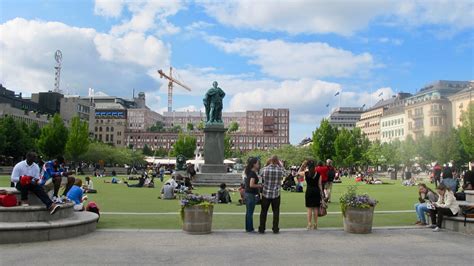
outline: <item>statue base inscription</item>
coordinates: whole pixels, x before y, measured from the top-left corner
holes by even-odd
[[[222,124],[216,124],[207,124],[204,130],[205,135],[204,144],[204,163],[201,167],[201,173],[227,173],[227,167],[224,163],[224,137],[226,130]]]

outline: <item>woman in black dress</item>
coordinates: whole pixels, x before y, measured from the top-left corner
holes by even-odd
[[[306,183],[305,204],[307,208],[307,219],[308,223],[307,228],[308,230],[313,229],[317,229],[318,215],[318,210],[321,204],[321,197],[322,185],[320,175],[315,171],[316,163],[312,160],[308,160],[303,163],[298,174],[305,177]],[[314,217],[314,224],[311,222]]]

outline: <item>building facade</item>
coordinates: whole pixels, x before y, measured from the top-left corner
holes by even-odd
[[[147,108],[141,108],[137,109],[127,109],[127,131],[142,132],[147,131],[150,127],[154,125],[159,121],[164,122],[163,116]]]
[[[450,96],[447,98],[450,100],[452,109],[451,108],[452,120],[452,125],[455,129],[462,125],[462,113],[466,111],[469,105],[470,104],[474,104],[474,83],[471,83],[471,86],[465,89],[461,90],[461,91]]]
[[[450,130],[453,125],[453,107],[448,97],[454,95],[459,92],[472,86],[472,83],[467,81],[451,81],[439,80],[423,88],[413,96],[407,99],[405,107],[405,112],[407,119],[406,129],[408,134],[412,135],[415,140],[423,135],[428,136],[432,135],[435,136],[445,134]]]
[[[394,113],[396,114],[398,109],[402,110],[408,98],[412,95],[408,93],[399,93],[386,100],[381,100],[377,103],[371,108],[361,114],[361,118],[356,124],[367,137],[371,142],[382,139],[381,129],[382,131],[381,120],[385,113],[388,117]],[[385,133],[390,135],[393,133]],[[394,127],[393,129],[389,129],[395,131]],[[406,129],[402,132],[405,133]],[[404,122],[407,119],[403,119]],[[396,119],[401,117],[397,117]]]
[[[63,120],[68,128],[70,125],[70,123],[73,117],[77,116],[83,121],[87,122],[89,125],[89,132],[92,133],[94,132],[93,128],[94,128],[95,109],[93,104],[91,100],[89,99],[82,98],[78,96],[65,96],[60,99],[60,115]]]
[[[380,140],[382,143],[389,142],[396,140],[402,141],[405,140],[406,134],[405,124],[406,118],[403,106],[399,106],[401,107],[397,107],[390,109],[386,110],[381,118],[380,122],[381,132],[381,138]]]
[[[361,117],[361,115],[364,111],[363,108],[355,107],[340,107],[333,110],[333,112],[328,116],[328,121],[330,125],[339,129],[346,128],[344,129],[352,130],[356,125],[357,121],[359,121]]]
[[[41,129],[44,126],[49,123],[49,121],[50,115],[41,114],[36,112],[26,110],[22,110],[17,108],[12,107],[9,103],[0,103],[0,118],[7,117],[11,117],[16,120],[21,122],[25,122],[26,124],[30,125],[36,122]]]

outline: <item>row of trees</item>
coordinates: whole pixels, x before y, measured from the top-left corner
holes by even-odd
[[[110,164],[124,164],[134,162],[143,162],[143,156],[141,151],[134,151],[130,149],[122,148],[115,148],[107,144],[92,141],[89,137],[89,130],[88,123],[80,120],[79,117],[75,117],[71,120],[71,124],[68,130],[60,116],[56,114],[51,119],[49,123],[40,129],[37,123],[27,124],[13,119],[12,117],[7,117],[0,119],[0,154],[13,157],[13,161],[17,161],[22,159],[28,151],[35,151],[41,155],[46,159],[51,159],[61,155],[72,162],[84,161],[97,163],[101,160]]]
[[[37,123],[33,123],[29,126],[24,122],[15,121],[12,117],[7,117],[0,119],[0,153],[14,158],[14,160],[19,160],[29,151],[35,151],[48,158],[53,158],[59,155],[66,155],[66,157],[73,160],[77,160],[79,156],[85,153],[88,149],[89,141],[88,124],[76,117],[71,120],[71,126],[70,131],[66,128],[63,121],[60,116],[57,114],[51,118],[50,123],[40,129]]]
[[[457,129],[452,128],[447,134],[432,136],[419,136],[415,141],[410,134],[404,141],[395,140],[389,143],[382,144],[378,141],[370,143],[366,137],[361,133],[360,129],[356,128],[350,131],[345,129],[339,130],[331,126],[327,120],[323,120],[320,125],[313,134],[313,142],[312,146],[313,156],[323,160],[329,158],[333,159],[338,166],[346,167],[351,166],[367,166],[388,165],[397,167],[401,165],[405,165],[410,166],[416,163],[423,165],[436,161],[440,163],[445,163],[453,161],[458,165],[464,164],[474,158],[474,105],[470,104],[467,112],[462,113],[462,126]]]

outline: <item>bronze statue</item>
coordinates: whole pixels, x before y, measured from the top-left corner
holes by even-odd
[[[219,87],[217,81],[213,81],[213,87],[208,90],[204,97],[203,102],[205,107],[206,115],[206,124],[223,124],[222,118],[223,100],[225,96],[225,92]]]

